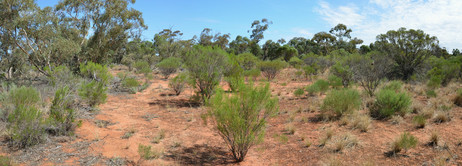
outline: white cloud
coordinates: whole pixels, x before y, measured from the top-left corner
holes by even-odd
[[[459,32],[462,27],[462,1],[458,0],[369,0],[369,4],[360,8],[351,5],[343,6],[331,7],[329,3],[322,1],[319,3],[320,9],[316,10],[332,27],[341,22],[353,29],[353,35],[362,39],[367,43],[374,42],[377,35],[385,33],[389,30],[395,30],[401,27],[416,29],[421,29],[428,34],[439,37],[438,38],[442,47],[447,47],[450,52],[454,48],[462,48],[462,33]]]
[[[312,36],[314,34],[312,33],[307,29],[301,28],[293,28],[292,30],[293,32],[298,34],[301,35],[306,36],[304,37],[308,36]]]

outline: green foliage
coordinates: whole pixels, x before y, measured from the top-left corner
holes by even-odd
[[[126,78],[122,80],[122,86],[126,88],[130,89],[131,93],[136,93],[138,90],[138,86],[139,88],[140,83],[139,81],[132,77],[128,77],[130,78]]]
[[[345,88],[349,86],[350,83],[353,79],[353,75],[352,71],[351,71],[349,66],[345,66],[347,65],[340,63],[338,63],[331,67],[330,72],[334,75],[342,79],[342,84]]]
[[[254,87],[253,83],[246,84],[240,84],[239,91],[232,95],[226,94],[223,90],[219,90],[211,99],[209,103],[211,108],[210,113],[216,122],[218,131],[229,147],[235,160],[239,162],[244,160],[244,158],[249,148],[263,139],[265,128],[267,118],[268,118],[276,113],[278,109],[278,103],[277,99],[272,97],[269,88],[269,84],[263,87]]]
[[[256,66],[259,61],[259,59],[257,57],[250,53],[242,53],[237,56],[237,60],[241,67],[246,71],[248,71],[256,68]]]
[[[329,88],[329,82],[325,80],[321,79],[319,80],[318,80],[314,83],[306,88],[307,92],[312,95],[315,93],[322,93],[326,92]]]
[[[74,122],[76,117],[74,109],[72,108],[73,103],[72,96],[71,92],[68,87],[63,87],[58,89],[55,93],[55,95],[50,108],[50,114],[48,120],[50,125],[47,131],[54,135],[68,135],[73,134],[73,131],[76,125]]]
[[[244,81],[243,76],[244,78],[243,70],[241,66],[239,64],[234,55],[230,54],[229,57],[227,70],[224,74],[225,78],[224,79],[228,84],[232,92],[233,91],[237,91],[238,86]]]
[[[281,70],[286,67],[286,63],[282,61],[278,60],[273,60],[275,61],[263,61],[258,63],[258,67],[261,71],[263,75],[264,76],[270,81],[276,77],[280,70]]]
[[[410,106],[412,102],[410,97],[404,92],[397,92],[393,90],[387,89],[383,89],[377,93],[376,96],[376,100],[370,109],[371,115],[372,116],[379,119],[384,119],[389,118],[394,115],[397,114],[403,116],[409,112],[410,112],[409,106]]]
[[[226,72],[226,67],[228,64],[228,54],[224,51],[220,49],[216,48],[209,47],[195,46],[194,49],[189,52],[188,53],[185,58],[185,66],[190,76],[191,84],[193,87],[197,88],[196,95],[201,97],[202,101],[210,98],[213,94],[217,85],[219,85],[224,73]]]
[[[448,59],[432,57],[429,59],[429,63],[433,68],[427,72],[427,74],[429,78],[428,85],[426,85],[430,88],[436,88],[440,86],[440,85],[444,86],[448,85],[451,80],[455,79],[460,76],[461,70],[461,61],[454,58]]]
[[[260,70],[255,68],[256,69],[247,70],[243,72],[244,76],[248,77],[252,77],[254,81],[255,80],[256,80],[257,77],[261,75],[261,71]]]
[[[401,81],[395,80],[393,81],[391,81],[382,88],[384,90],[389,90],[393,91],[398,92],[402,90],[403,84]]]
[[[351,114],[356,110],[358,110],[361,104],[361,98],[359,92],[355,90],[351,89],[343,89],[339,90],[333,90],[329,93],[327,95],[324,99],[323,103],[321,107],[322,114],[328,118],[336,118],[340,117],[345,114]]]
[[[416,147],[416,146],[418,142],[417,138],[409,133],[407,132],[405,132],[401,134],[398,139],[395,140],[392,144],[391,150],[390,152],[394,154],[395,154],[403,150],[403,148],[406,152],[408,149]]]
[[[133,65],[133,67],[137,70],[134,72],[138,73],[141,73],[145,75],[148,75],[151,71],[150,65],[147,61],[143,60],[138,60],[140,61],[136,61]]]
[[[43,139],[44,130],[43,129],[43,120],[42,113],[36,108],[41,100],[39,92],[35,88],[22,86],[18,88],[16,87],[12,87],[9,92],[2,94],[2,104],[3,116],[5,116],[7,124],[6,127],[6,133],[8,140],[8,144],[10,147],[23,148],[31,146],[40,143]]]
[[[437,97],[437,92],[436,94],[435,90],[427,90],[426,93],[427,97]]]
[[[289,62],[288,62],[290,66],[294,67],[295,68],[300,68],[302,66],[303,62],[303,60],[302,60],[297,57],[293,57],[291,58],[290,58]]]
[[[89,104],[89,106],[93,107],[103,103],[105,103],[107,96],[107,87],[101,82],[95,81],[97,80],[93,80],[91,81],[86,81],[81,84],[81,87],[80,87],[78,92],[79,96]]]
[[[417,128],[424,128],[426,124],[426,118],[422,115],[417,115],[413,117],[413,123],[415,124]]]
[[[179,74],[172,79],[171,79],[169,83],[169,87],[172,88],[177,96],[181,94],[184,90],[187,82],[188,76],[186,73],[179,73]]]
[[[163,152],[159,152],[151,149],[153,148],[149,145],[145,145],[139,144],[138,149],[138,153],[142,159],[147,160],[156,159],[161,157],[162,153]]]
[[[298,88],[294,91],[294,95],[297,97],[298,97],[302,96],[305,92],[304,89],[300,88]]]
[[[101,104],[105,102],[107,97],[107,86],[112,78],[111,74],[108,71],[107,67],[96,63],[88,62],[87,64],[83,64],[83,62],[80,66],[80,73],[84,76],[91,79],[91,81],[84,81],[81,85],[78,91],[79,96],[84,100],[92,107]]]
[[[329,85],[333,87],[332,88],[338,89],[339,88],[343,85],[342,83],[342,79],[334,75],[330,75],[328,78]]]
[[[181,59],[176,57],[170,57],[168,58],[167,58],[158,63],[157,66],[159,69],[161,73],[164,77],[166,79],[168,79],[169,76],[177,71],[177,70],[181,65]]]
[[[49,69],[51,68],[46,67],[45,70],[48,74],[48,76],[47,77],[50,82],[52,86],[68,86],[75,85],[75,83],[77,80],[77,79],[67,66],[61,65],[63,66],[58,66],[56,67],[52,70]]]
[[[302,68],[304,72],[305,77],[307,78],[311,78],[312,75],[316,75],[317,73],[316,74],[316,69],[314,67],[307,65]]]

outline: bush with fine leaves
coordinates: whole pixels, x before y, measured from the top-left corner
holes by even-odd
[[[280,70],[287,66],[286,62],[278,60],[274,60],[272,61],[265,61],[258,63],[258,66],[261,71],[263,75],[264,76],[270,81],[276,77]]]
[[[73,100],[71,92],[68,87],[63,87],[58,89],[55,93],[54,99],[52,100],[52,104],[50,108],[50,114],[48,120],[49,126],[47,129],[48,132],[54,135],[69,135],[73,134],[73,131],[75,127],[75,120],[76,116],[73,108]]]
[[[107,67],[96,63],[89,62],[86,64],[81,63],[80,68],[80,73],[87,78],[81,85],[78,91],[79,96],[84,100],[92,107],[101,104],[105,102],[107,97],[107,86],[109,82],[112,77],[108,71]]]
[[[195,46],[191,51],[189,51],[185,57],[185,67],[188,71],[190,78],[192,87],[197,88],[196,95],[201,97],[202,101],[204,101],[212,96],[217,86],[220,82],[225,72],[228,65],[228,53],[222,49],[216,48],[199,46]]]
[[[168,79],[169,76],[174,73],[180,68],[181,64],[181,59],[176,57],[170,57],[163,60],[156,65],[160,71],[161,73],[164,77],[164,79]]]
[[[220,134],[225,141],[232,153],[235,160],[239,162],[244,160],[249,148],[263,139],[266,125],[266,120],[277,112],[278,108],[278,102],[276,98],[271,97],[271,93],[269,89],[269,84],[262,87],[254,87],[253,83],[246,84],[240,84],[239,91],[234,94],[230,95],[221,90],[217,91],[216,95],[213,96],[210,101],[211,115],[216,122],[217,128]]]
[[[12,87],[9,92],[4,93],[2,96],[2,102],[1,104],[4,116],[8,116],[6,118],[7,125],[6,126],[6,135],[8,139],[8,146],[16,148],[23,148],[31,146],[39,143],[43,141],[44,132],[43,123],[44,123],[41,111],[37,108],[41,100],[39,92],[35,88],[22,86],[18,88],[16,87]]]
[[[173,89],[175,91],[175,95],[180,95],[184,90],[186,86],[187,80],[187,74],[184,73],[180,73],[172,79],[171,79],[169,83],[169,87]]]
[[[385,89],[381,89],[376,95],[376,100],[373,104],[370,109],[371,116],[378,119],[386,119],[396,114],[403,116],[409,112],[410,112],[409,106],[412,104],[411,98],[404,92],[397,92],[393,90]]]
[[[359,93],[357,90],[349,89],[342,89],[340,90],[333,90],[329,93],[328,93],[323,102],[321,109],[323,115],[328,119],[334,118],[338,118],[345,114],[350,114],[354,111],[358,110],[361,104],[361,98]]]

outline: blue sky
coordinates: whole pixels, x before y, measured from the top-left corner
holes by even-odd
[[[198,34],[205,28],[211,28],[213,33],[230,33],[232,41],[237,35],[248,36],[252,21],[266,18],[273,22],[265,33],[265,39],[277,40],[281,38],[288,40],[294,37],[302,37],[311,38],[316,32],[328,31],[338,23],[344,23],[353,30],[352,36],[362,39],[368,44],[374,41],[376,36],[387,31],[401,27],[420,29],[431,35],[438,37],[442,46],[452,50],[452,48],[462,48],[462,35],[459,31],[462,27],[462,1],[458,0],[357,0],[353,1],[335,0],[226,0],[137,0],[132,7],[142,12],[145,22],[149,28],[143,34],[143,38],[151,40],[155,34],[166,28],[172,28],[184,33],[183,39],[189,39]],[[57,5],[58,0],[36,0],[40,7]]]

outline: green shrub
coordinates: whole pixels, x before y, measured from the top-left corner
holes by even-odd
[[[330,75],[328,78],[329,85],[336,89],[340,88],[343,84],[342,83],[342,79],[334,75]]]
[[[122,81],[122,86],[125,88],[129,89],[131,93],[136,93],[138,90],[138,88],[140,84],[140,82],[134,78],[132,77],[128,77],[130,78],[127,78],[123,80]]]
[[[180,73],[172,79],[171,79],[169,83],[169,87],[172,88],[177,96],[181,94],[184,90],[186,86],[187,80],[187,74],[183,73]]]
[[[16,108],[22,106],[38,106],[39,102],[41,101],[39,92],[34,88],[32,87],[27,87],[23,86],[21,87],[11,86],[9,91],[4,92],[1,96],[1,105],[3,109],[1,110],[2,112],[1,119],[6,122],[8,118],[10,113]]]
[[[315,93],[319,93],[318,92],[322,93],[326,92],[329,88],[329,82],[325,80],[321,79],[319,80],[318,80],[314,83],[306,88],[307,92],[312,95]]]
[[[323,115],[328,118],[336,118],[340,117],[345,114],[350,114],[352,113],[360,107],[361,103],[361,98],[359,92],[355,90],[351,89],[342,89],[340,90],[334,90],[327,94],[327,95],[324,99],[321,109]]]
[[[382,89],[387,90],[391,90],[396,92],[400,92],[402,90],[403,84],[401,81],[395,80],[393,81],[391,81],[382,88]]]
[[[74,83],[78,80],[77,79],[72,72],[73,71],[70,71],[68,67],[64,66],[58,66],[51,70],[48,67],[45,69],[48,74],[47,78],[53,87],[54,86],[71,86],[76,84]]]
[[[101,104],[105,102],[107,97],[107,86],[112,78],[111,74],[108,71],[107,67],[96,63],[89,62],[86,64],[82,63],[80,66],[80,73],[84,76],[91,79],[91,81],[85,80],[81,85],[78,91],[79,96],[84,100],[92,107]]]
[[[255,80],[256,80],[257,77],[261,75],[261,71],[258,69],[250,69],[252,70],[248,70],[244,71],[244,76],[248,77],[252,77],[254,81]]]
[[[331,67],[330,72],[334,75],[342,79],[342,84],[345,88],[349,86],[350,82],[352,82],[353,78],[353,74],[349,67],[350,66],[345,66],[345,65],[341,63],[338,63]]]
[[[133,66],[136,70],[136,73],[141,73],[145,75],[147,75],[151,72],[151,68],[150,65],[147,61],[143,60],[138,60],[140,61],[136,61],[133,65]]]
[[[51,125],[47,129],[47,131],[54,135],[68,135],[72,134],[75,127],[75,112],[72,106],[73,104],[72,95],[68,87],[63,87],[58,89],[55,93],[55,95],[50,108],[50,114],[47,122]]]
[[[216,88],[219,84],[223,76],[226,71],[226,67],[228,64],[228,53],[218,48],[204,47],[200,46],[196,46],[189,52],[188,52],[185,58],[185,67],[189,72],[191,82],[190,82],[193,87],[197,88],[196,96],[200,96],[202,101],[204,101],[212,96]]]
[[[245,71],[249,71],[255,68],[259,60],[258,58],[251,53],[242,53],[237,56],[237,60],[240,65]]]
[[[304,74],[306,78],[311,78],[312,75],[316,75],[316,69],[314,67],[307,65],[303,67]]]
[[[161,157],[162,156],[162,152],[160,151],[156,151],[151,149],[153,148],[149,145],[145,145],[139,144],[138,149],[138,153],[142,159],[147,160],[156,159]]]
[[[105,103],[107,96],[107,87],[101,82],[95,81],[97,80],[93,80],[89,82],[87,81],[83,82],[80,87],[78,92],[79,96],[89,104],[89,106],[93,107],[103,103]]]
[[[412,135],[407,132],[403,132],[399,137],[399,138],[394,141],[391,146],[391,153],[394,154],[401,152],[404,149],[406,151],[411,148],[415,148],[418,142],[418,141],[416,137]]]
[[[237,61],[235,56],[231,54],[230,56],[229,54],[229,61],[228,59],[229,66],[228,64],[227,70],[224,74],[225,78],[224,79],[228,84],[232,92],[239,90],[237,89],[240,83],[241,83],[244,81],[243,76],[244,78],[243,70]]]
[[[299,88],[295,90],[294,93],[295,96],[298,97],[302,96],[305,92],[304,91],[302,88]]]
[[[437,97],[437,92],[436,94],[435,90],[431,89],[432,90],[427,90],[426,93],[427,97]]]
[[[278,102],[276,98],[271,97],[271,93],[269,89],[269,84],[263,87],[254,87],[253,83],[246,84],[241,84],[239,87],[239,91],[232,95],[226,94],[223,90],[219,90],[211,99],[209,103],[211,108],[210,112],[216,123],[218,131],[230,149],[235,160],[239,162],[244,160],[246,154],[249,148],[263,139],[266,126],[266,120],[277,112],[278,108]]]
[[[424,128],[426,124],[426,120],[424,116],[422,115],[416,115],[415,117],[414,115],[413,122],[416,126],[418,128]]]
[[[159,69],[161,73],[164,77],[166,79],[168,79],[169,76],[177,71],[178,67],[179,69],[181,65],[181,59],[176,57],[170,57],[163,60],[156,65]]]
[[[278,60],[273,60],[275,61],[263,61],[259,63],[258,62],[258,66],[261,71],[263,75],[264,76],[270,81],[276,77],[280,70],[281,70],[286,66],[286,62]]]
[[[303,63],[303,60],[302,60],[297,57],[294,57],[290,58],[289,62],[288,62],[290,66],[294,67],[295,68],[300,68]]]
[[[380,91],[379,91],[376,96],[376,101],[375,101],[370,109],[371,114],[374,118],[383,119],[388,118],[396,114],[403,116],[409,112],[410,112],[409,106],[410,106],[412,102],[411,99],[406,93],[402,92],[397,93],[396,91],[388,89],[384,89]]]

